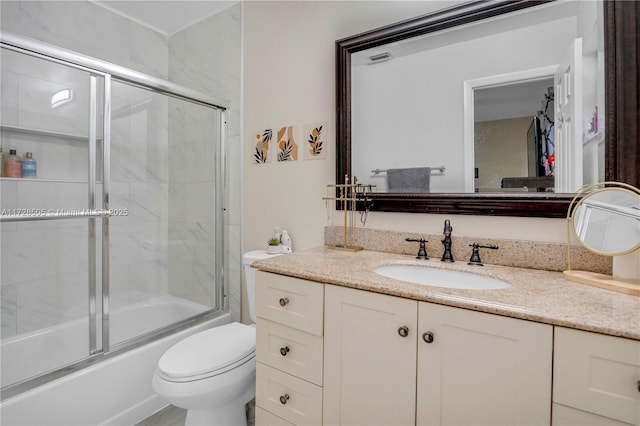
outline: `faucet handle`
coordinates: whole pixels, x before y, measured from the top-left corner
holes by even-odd
[[[468,244],[473,248],[472,250],[472,254],[470,259],[468,263],[470,265],[483,266],[479,254],[479,248],[497,249],[499,248],[497,245],[491,244],[482,245],[478,243],[474,243],[472,244]]]
[[[429,241],[421,238],[419,239],[406,238],[405,241],[410,242],[419,242],[420,244],[418,253],[415,259],[428,260],[425,243]]]

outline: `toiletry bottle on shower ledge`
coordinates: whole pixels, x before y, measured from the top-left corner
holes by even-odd
[[[10,154],[7,158],[5,162],[5,176],[13,178],[22,178],[22,162],[21,157],[17,155],[15,149],[11,149]]]
[[[25,158],[22,161],[22,178],[37,178],[37,163],[31,152],[26,152]]]

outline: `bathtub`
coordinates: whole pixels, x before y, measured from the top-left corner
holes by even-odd
[[[225,324],[230,322],[230,314],[225,314],[150,343],[97,363],[89,367],[3,401],[0,407],[0,418],[3,425],[83,425],[132,425],[165,406],[166,402],[156,395],[151,386],[151,379],[160,356],[173,344],[198,331]],[[88,344],[86,319],[62,324],[32,333],[5,339],[1,347],[3,383],[9,383],[47,371],[63,362],[86,358]],[[111,313],[111,341],[117,343],[167,324],[195,315],[206,310],[205,306],[170,296],[163,296],[150,301],[129,306]],[[61,346],[62,341],[70,343]]]

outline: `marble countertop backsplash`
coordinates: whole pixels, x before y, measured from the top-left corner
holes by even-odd
[[[470,244],[476,243],[483,244],[493,244],[498,246],[499,250],[480,249],[480,256],[484,264],[500,265],[554,271],[562,271],[567,270],[567,262],[568,250],[566,244],[534,241],[499,239],[487,237],[483,238],[456,236],[454,231],[452,238],[452,253],[455,260],[467,262],[472,254]],[[443,253],[442,234],[427,234],[360,228],[355,228],[350,244],[361,247],[367,250],[412,255],[417,255],[419,243],[405,241],[406,238],[424,239],[429,241],[426,245],[429,258],[439,260]],[[581,246],[571,245],[571,257],[572,269],[589,271],[610,275],[612,271],[612,258],[593,253]],[[324,236],[324,242],[328,245],[338,245],[343,243],[343,226],[326,226]]]
[[[468,258],[459,256],[460,260],[453,263],[440,262],[441,252],[431,252],[431,260],[416,260],[412,243],[407,249],[412,254],[404,254],[367,250],[353,253],[322,247],[254,262],[252,266],[264,271],[325,283],[451,306],[571,328],[640,340],[640,297],[623,294],[566,280],[560,272],[546,270],[490,264],[491,259],[488,252],[484,254],[485,267],[467,265]],[[509,282],[512,287],[498,290],[473,290],[453,289],[415,284],[384,277],[373,272],[376,267],[391,264],[417,265],[468,272],[500,279]],[[536,257],[528,251],[523,252],[528,257]]]

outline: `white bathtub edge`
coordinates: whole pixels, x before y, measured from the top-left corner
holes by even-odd
[[[99,424],[98,426],[110,426],[133,425],[138,423],[153,414],[167,407],[169,404],[156,394],[146,399],[126,410],[112,417],[104,422]]]
[[[211,320],[137,348],[100,363],[4,401],[0,406],[0,414],[3,425],[56,426],[118,425],[137,423],[166,405],[151,387],[151,379],[161,355],[176,342],[196,332],[215,326],[225,325],[231,321],[228,313]]]

